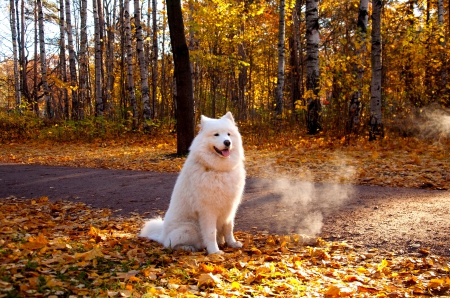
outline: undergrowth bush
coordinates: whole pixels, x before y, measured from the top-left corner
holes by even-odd
[[[44,120],[40,118],[34,116],[33,114],[25,112],[23,115],[17,112],[0,112],[0,142],[8,142],[25,139],[35,138],[45,126]]]
[[[39,118],[32,114],[25,114],[0,112],[0,127],[1,131],[0,138],[0,142],[4,143],[25,140],[34,140],[32,139],[59,141],[92,141],[98,139],[115,139],[120,137],[125,134],[139,134],[144,133],[140,130],[132,130],[130,122],[126,120],[117,121],[107,120],[102,117],[89,117],[79,121],[69,120],[62,120],[58,121]],[[146,133],[150,132],[147,129]]]

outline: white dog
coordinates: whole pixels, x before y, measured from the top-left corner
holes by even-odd
[[[226,242],[228,246],[235,248],[243,247],[241,243],[233,237],[234,218],[243,192],[245,182],[244,155],[241,136],[235,124],[232,114],[229,112],[220,119],[213,119],[203,116],[201,117],[200,130],[190,147],[190,152],[176,182],[171,198],[169,207],[164,219],[158,218],[152,219],[145,224],[139,236],[149,238],[174,249],[182,249],[190,251],[196,251],[206,248],[208,253],[223,253],[219,248],[218,244],[222,245]]]

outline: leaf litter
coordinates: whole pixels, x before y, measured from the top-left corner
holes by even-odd
[[[247,176],[263,178],[286,178],[294,180],[399,187],[423,188],[445,190],[450,189],[450,140],[444,139],[439,142],[432,142],[411,138],[388,139],[377,142],[370,142],[362,138],[355,145],[347,146],[345,139],[339,139],[322,136],[312,137],[280,135],[276,140],[256,139],[244,136]],[[168,134],[164,136],[144,137],[138,139],[100,140],[89,143],[83,142],[79,143],[75,142],[70,143],[43,141],[26,141],[0,145],[0,162],[9,163],[35,164],[61,166],[118,169],[163,172],[179,172],[186,158],[173,155],[176,147],[176,139],[174,135]]]
[[[107,209],[93,209],[81,203],[65,202],[50,202],[47,197],[24,200],[11,197],[0,200],[0,297],[248,297],[295,296],[318,297],[383,297],[450,296],[450,262],[448,258],[431,254],[427,249],[420,249],[414,254],[382,253],[375,249],[366,250],[344,242],[330,242],[302,235],[271,235],[260,232],[251,233],[236,232],[236,238],[244,243],[244,248],[237,250],[224,248],[226,255],[208,255],[204,252],[192,253],[165,249],[155,242],[136,237],[144,221],[137,213],[131,217],[112,216],[114,212]],[[400,139],[383,142],[368,142],[362,139],[354,146],[345,147],[342,140],[321,137],[311,138],[291,138],[281,135],[275,142],[246,140],[246,169],[250,177],[282,177],[295,180],[441,189],[450,189],[450,155],[446,144],[426,143],[411,139]],[[174,136],[147,140],[97,141],[91,143],[21,142],[0,145],[0,162],[99,168],[179,172],[185,159],[171,155],[175,147]]]
[[[327,242],[319,238],[302,235],[271,235],[260,232],[254,234],[238,232],[234,235],[244,244],[242,249],[224,248],[225,255],[207,255],[204,251],[195,253],[165,249],[156,242],[136,237],[144,221],[138,214],[128,217],[113,216],[114,212],[108,209],[94,209],[84,204],[64,201],[52,202],[46,197],[25,200],[9,197],[0,200],[0,297],[247,297],[299,296],[314,297],[401,297],[450,295],[450,259],[432,254],[425,250],[415,255],[381,254],[375,249],[365,250],[353,246],[345,242]]]

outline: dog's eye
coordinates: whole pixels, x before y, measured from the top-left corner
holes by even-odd
[[[213,135],[216,136],[216,137],[220,135],[217,133]]]
[[[228,137],[229,136],[232,134],[228,133]]]

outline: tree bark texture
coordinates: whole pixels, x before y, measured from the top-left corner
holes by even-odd
[[[114,82],[115,81],[114,74],[114,45],[115,41],[116,19],[116,6],[117,2],[114,0],[112,8],[108,7],[105,8],[106,20],[107,33],[106,34],[107,38],[106,49],[106,93],[105,91],[106,102],[109,108],[107,109],[109,112],[112,107],[113,102]],[[112,19],[110,13],[111,8],[113,12]]]
[[[441,93],[444,95],[445,93],[447,81],[447,67],[445,50],[446,44],[446,39],[444,27],[445,26],[444,21],[444,5],[443,0],[438,0],[438,14],[439,36],[439,43],[441,47],[440,53],[441,65],[440,75],[441,79],[440,86],[441,84]],[[448,95],[445,95],[447,98],[448,101]]]
[[[125,40],[127,63],[127,84],[128,96],[129,96],[132,108],[133,126],[134,129],[137,128],[138,117],[135,91],[135,87],[133,75],[133,54],[131,38],[131,27],[129,7],[129,0],[124,0],[124,10]]]
[[[157,17],[156,19],[157,13],[157,7],[156,0],[152,0],[152,104],[151,117],[154,118],[155,116],[155,111],[156,107],[155,106],[157,99],[157,91],[158,69],[158,36]],[[164,60],[164,55],[163,58]]]
[[[372,14],[372,47],[371,52],[372,68],[371,91],[370,114],[370,128],[369,139],[374,140],[383,136],[382,109],[382,71],[381,52],[382,48],[381,37],[381,22],[382,0],[373,0],[372,5],[373,9]]]
[[[144,53],[143,41],[142,32],[141,15],[140,4],[140,0],[134,0],[134,8],[135,18],[134,18],[136,30],[136,49],[140,71],[141,86],[141,90],[143,107],[143,115],[144,121],[143,126],[145,130],[149,130],[151,128],[148,123],[151,118],[152,113],[150,105],[149,93],[148,74],[148,69]]]
[[[176,95],[175,99],[176,103],[177,133],[177,154],[186,154],[194,137],[194,112],[193,89],[191,74],[189,53],[186,40],[180,0],[168,0],[167,5],[168,21],[174,62],[176,89]]]
[[[72,117],[75,119],[84,119],[83,111],[84,105],[88,100],[89,93],[88,88],[88,73],[87,50],[87,0],[80,0],[80,41],[79,64],[79,90],[80,88],[78,106],[76,107],[72,106]]]
[[[23,96],[27,99],[28,103],[31,103],[30,93],[28,87],[28,78],[27,74],[28,68],[28,58],[25,52],[25,26],[26,28],[25,21],[25,9],[24,0],[21,0],[21,12],[20,16],[21,21],[20,32],[20,40],[19,49],[20,57],[19,61],[21,66],[21,70],[19,70],[21,73],[21,96]]]
[[[69,119],[70,116],[69,101],[67,89],[67,77],[66,58],[65,35],[66,31],[65,26],[65,11],[64,0],[60,0],[60,18],[59,22],[60,28],[60,70],[61,78],[64,84],[62,88],[64,106],[63,107],[63,112],[65,119]]]
[[[280,0],[279,13],[279,21],[278,44],[278,57],[277,80],[277,84],[275,93],[276,101],[276,108],[275,110],[276,116],[281,116],[283,111],[283,90],[285,78],[285,0]]]
[[[358,125],[360,121],[361,103],[362,91],[362,82],[364,74],[364,68],[363,59],[365,50],[365,41],[366,37],[368,20],[369,8],[369,0],[360,0],[359,10],[357,22],[357,33],[359,46],[356,50],[356,54],[359,59],[359,65],[356,65],[356,74],[357,78],[358,90],[352,94],[350,101],[349,108],[349,115],[347,133],[355,133]]]
[[[44,23],[44,17],[42,8],[42,4],[41,0],[36,0],[37,2],[38,13],[39,33],[40,54],[41,70],[41,80],[43,88],[44,95],[44,99],[46,106],[46,112],[49,119],[53,117],[52,113],[53,113],[51,105],[51,95],[49,85],[48,86],[47,73],[46,53],[45,46]]]
[[[96,116],[103,116],[104,107],[103,103],[102,92],[102,85],[103,81],[102,74],[102,44],[100,36],[100,30],[101,32],[100,26],[99,13],[97,5],[97,0],[93,0],[94,27],[95,43],[95,96],[96,100],[95,101],[96,105],[95,106]]]
[[[37,59],[38,55],[38,23],[37,4],[35,1],[34,14],[34,53],[33,74],[33,108],[35,115],[39,116],[38,94],[37,73],[37,67],[38,63]]]
[[[299,41],[300,21],[301,5],[301,0],[296,0],[296,3],[292,12],[292,35],[289,39],[290,59],[290,75],[291,103],[291,107],[292,111],[295,111],[296,106],[302,99],[301,91],[300,87],[301,77],[301,73],[299,67]]]
[[[306,70],[307,76],[306,81],[306,85],[309,95],[307,99],[307,129],[309,134],[316,134],[321,128],[321,105],[319,97],[318,99],[319,87],[319,57],[318,53],[319,43],[319,34],[318,11],[318,0],[306,0],[306,40],[307,44],[306,53]]]
[[[14,0],[10,0],[10,22],[12,38],[13,50],[13,57],[14,79],[14,94],[16,107],[18,110],[21,103],[21,99],[19,79],[18,57],[17,50],[17,44],[16,21],[16,9],[15,5]]]
[[[73,33],[72,28],[71,17],[70,0],[65,0],[66,20],[67,37],[68,41],[69,59],[70,83],[71,92],[72,98],[72,102],[73,110],[78,110],[78,98],[77,75],[76,68],[75,53],[73,39]]]

